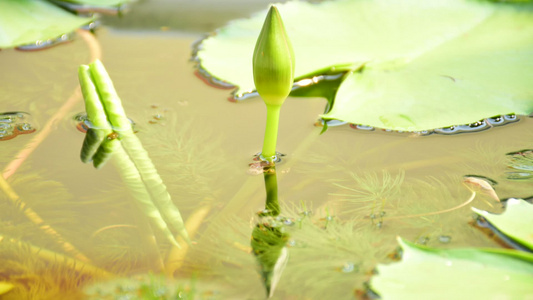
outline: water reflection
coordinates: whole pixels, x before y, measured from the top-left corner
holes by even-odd
[[[287,247],[287,243],[290,236],[284,228],[285,224],[279,216],[281,212],[280,206],[278,200],[278,190],[275,164],[271,164],[263,168],[266,194],[265,210],[258,213],[260,219],[252,231],[251,244],[252,249],[258,263],[267,295],[270,299],[274,293],[276,287],[287,264],[289,257],[289,253]]]
[[[506,174],[508,179],[515,180],[529,180],[533,179],[533,149],[525,149],[523,150],[507,153],[509,170]]]

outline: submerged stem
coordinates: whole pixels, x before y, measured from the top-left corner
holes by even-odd
[[[269,215],[274,216],[278,216],[281,210],[279,205],[278,198],[278,189],[276,172],[275,165],[271,165],[264,173],[264,175],[266,194],[266,203],[265,207]]]
[[[281,105],[267,105],[267,119],[264,140],[262,151],[262,156],[269,161],[273,161],[275,157],[276,153],[277,135],[278,133],[279,117]]]

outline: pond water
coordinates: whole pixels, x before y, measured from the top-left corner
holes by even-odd
[[[499,199],[531,197],[531,181],[511,179],[510,172],[521,172],[512,168],[507,153],[530,148],[532,119],[525,117],[514,123],[475,133],[421,136],[407,133],[355,130],[346,125],[332,128],[320,136],[321,128],[314,125],[327,102],[320,98],[289,98],[283,105],[277,149],[285,155],[276,168],[277,192],[280,208],[279,217],[259,217],[256,213],[265,209],[265,177],[251,166],[253,155],[261,150],[266,112],[259,97],[236,103],[227,100],[232,90],[211,87],[195,75],[195,63],[190,61],[193,43],[203,37],[202,32],[212,30],[227,21],[227,17],[190,20],[191,26],[167,23],[169,10],[183,15],[197,8],[180,9],[178,4],[163,10],[154,5],[153,19],[134,25],[135,11],[148,4],[141,2],[131,15],[96,31],[95,40],[79,32],[73,42],[38,52],[0,51],[1,112],[28,112],[21,117],[36,130],[0,142],[0,164],[3,174],[0,197],[0,280],[14,283],[15,289],[0,299],[134,299],[146,291],[158,300],[178,291],[183,299],[233,299],[265,299],[264,277],[268,278],[273,299],[352,299],[363,289],[377,263],[391,263],[397,246],[396,237],[440,248],[477,247],[501,247],[498,243],[470,224],[474,219],[470,206],[500,213],[503,207],[486,193],[478,192],[472,201],[472,192],[463,184],[465,176],[479,176],[493,179]],[[78,85],[77,68],[100,56],[112,78],[140,139],[185,221],[193,242],[190,246],[181,240],[182,250],[175,249],[143,216],[113,162],[98,170],[78,158],[84,137],[74,116],[85,111]],[[255,0],[254,5],[229,16],[242,17],[266,4]],[[201,8],[214,11],[208,2]]]

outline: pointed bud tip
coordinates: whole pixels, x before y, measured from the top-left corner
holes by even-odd
[[[267,105],[281,105],[289,94],[292,87],[294,76],[294,53],[278,10],[276,6],[272,5],[269,10],[259,36],[254,50],[253,61],[253,67],[254,81],[258,92]]]

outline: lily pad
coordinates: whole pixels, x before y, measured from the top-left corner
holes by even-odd
[[[80,17],[70,13],[54,5],[47,1],[39,0],[4,0],[0,2],[0,48],[7,48],[20,46],[50,39],[57,38],[66,33],[72,32],[79,27],[89,23],[95,19],[92,18]]]
[[[447,250],[437,249],[415,245],[399,238],[398,241],[403,250],[402,261],[388,265],[377,265],[378,275],[373,276],[370,282],[370,287],[384,299],[507,299],[527,299],[533,296],[533,286],[531,282],[533,274],[533,255],[515,250],[493,249],[451,249]]]
[[[61,1],[87,5],[96,6],[116,6],[121,5],[125,3],[131,2],[133,0],[59,0]]]
[[[507,201],[506,210],[501,214],[493,214],[486,211],[480,210],[472,207],[472,210],[484,218],[493,226],[508,237],[533,251],[533,205],[521,199],[516,199],[512,198]]]
[[[481,119],[504,114],[529,114],[533,112],[533,89],[529,86],[533,79],[533,6],[529,4],[497,3],[465,0],[405,1],[383,0],[337,0],[316,4],[298,1],[277,5],[294,48],[296,63],[295,77],[302,78],[328,66],[330,71],[338,66],[353,66],[353,71],[341,82],[332,109],[321,117],[394,130],[420,131],[461,124],[473,123]],[[252,54],[265,12],[261,12],[249,19],[235,20],[199,45],[197,56],[201,68],[219,81],[234,85],[238,88],[234,95],[238,98],[254,91],[252,71]]]

